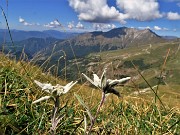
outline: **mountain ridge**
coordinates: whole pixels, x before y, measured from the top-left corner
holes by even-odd
[[[56,43],[56,50],[63,50],[67,52],[67,56],[72,57],[74,57],[72,53],[72,49],[77,57],[81,57],[93,52],[98,52],[110,50],[114,50],[121,49],[133,46],[150,45],[148,44],[154,43],[167,42],[167,40],[163,39],[163,38],[152,31],[148,29],[142,30],[135,29],[133,28],[122,27],[120,28],[116,28],[106,32],[98,31],[81,34],[73,38],[59,42]],[[50,46],[45,50],[53,50],[54,46]],[[42,52],[42,53],[50,54],[51,51],[48,53],[47,51],[46,52]]]
[[[50,37],[60,39],[68,39],[73,37],[79,34],[80,33],[70,32],[63,32],[55,30],[51,30],[37,31],[28,31],[20,30],[12,29],[14,30],[10,30],[12,37],[13,41],[20,41],[25,40],[31,38],[46,38]],[[11,41],[9,34],[7,29],[0,29],[0,42],[4,42],[4,41],[8,42]]]
[[[57,41],[56,43],[49,46],[40,51],[38,54],[40,54],[38,58],[34,59],[38,62],[37,63],[41,65],[43,63],[50,57],[52,58],[50,59],[49,60],[47,68],[48,67],[52,67],[50,66],[55,65],[59,62],[60,58],[64,57],[65,60],[70,60],[78,58],[82,58],[90,54],[91,53],[101,52],[106,51],[124,49],[133,47],[138,48],[140,48],[144,46],[148,46],[148,48],[152,44],[166,43],[171,42],[171,40],[167,40],[158,35],[152,31],[148,29],[142,30],[140,30],[132,28],[123,27],[121,28],[117,28],[106,32],[98,31],[81,34],[73,38],[62,41],[63,42]],[[65,65],[61,64],[62,68]]]

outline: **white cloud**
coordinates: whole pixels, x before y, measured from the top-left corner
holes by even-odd
[[[19,22],[22,23],[26,21],[22,18],[20,17],[19,17]]]
[[[116,25],[112,24],[111,27],[112,29],[116,28]]]
[[[158,0],[116,0],[116,3],[119,8],[124,11],[124,12],[128,17],[130,19],[135,19],[141,21],[145,21],[152,20],[157,18],[161,18],[162,16],[159,11],[159,5],[157,1]]]
[[[157,31],[163,30],[161,31],[168,31],[169,29],[165,27],[162,28],[158,26],[154,26],[154,28],[153,29]]]
[[[148,26],[144,27],[138,27],[138,29],[152,29]]]
[[[97,1],[91,0],[69,0],[69,4],[78,14],[79,20],[88,21],[88,22],[101,23],[105,23],[113,21],[118,21],[122,23],[125,23],[124,19],[125,19],[128,17],[122,13],[121,13],[114,7],[113,6],[109,7],[107,3],[107,0],[95,0]]]
[[[76,28],[80,29],[84,29],[84,25],[82,23],[78,22],[78,25],[77,23]]]
[[[75,28],[74,27],[74,22],[69,22],[68,24],[68,28],[71,29]]]
[[[144,27],[138,27],[138,29],[152,29],[158,31],[163,30],[161,31],[165,31],[170,30],[168,28],[164,27],[162,28],[158,26],[155,26],[152,28],[148,26]]]
[[[67,0],[69,1],[69,5],[78,13],[79,20],[81,20],[96,23],[108,23],[113,21],[117,21],[123,24],[126,23],[125,19],[135,19],[139,21],[147,21],[163,17],[163,16],[159,11],[159,2],[158,4],[157,0],[116,0],[116,4],[118,8],[117,8],[113,6],[110,7],[107,2],[107,0],[96,0],[98,1],[90,0]]]
[[[58,20],[53,20],[55,21],[51,21],[50,23],[44,25],[44,27],[54,28],[61,27],[62,26]]]
[[[164,27],[163,29],[164,31],[168,31],[169,29]]]
[[[98,23],[93,23],[93,28],[96,30],[105,30],[112,29],[116,28],[116,25],[112,24]]]
[[[180,20],[180,14],[179,14],[176,12],[168,12],[167,15],[167,19],[172,20]]]
[[[50,24],[49,22],[48,24],[44,24],[43,26],[49,28],[55,28],[55,26]]]
[[[57,21],[59,20],[55,20],[49,23],[51,24],[49,25],[60,26],[62,25]]]
[[[161,30],[163,29],[158,26],[154,26],[154,30],[158,31]]]
[[[27,22],[23,22],[23,25],[28,26],[32,26],[33,24]]]
[[[19,18],[19,22],[26,26],[31,26],[36,24],[29,23],[26,21],[24,21],[26,20],[20,17]]]

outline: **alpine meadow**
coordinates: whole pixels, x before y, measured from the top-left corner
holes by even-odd
[[[1,13],[0,22],[0,135],[107,135],[180,135],[180,29],[179,25],[180,19],[180,0],[113,0],[45,0],[29,0],[25,1],[21,0],[0,0]]]

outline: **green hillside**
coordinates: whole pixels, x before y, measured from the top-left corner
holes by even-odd
[[[179,109],[180,97],[179,73],[180,68],[179,64],[179,43],[156,44],[153,44],[148,54],[146,50],[149,46],[145,46],[141,48],[129,48],[121,50],[98,53],[91,54],[84,58],[68,61],[69,65],[65,68],[68,76],[70,73],[72,76],[81,78],[80,73],[86,73],[89,77],[93,72],[99,75],[102,73],[104,67],[107,67],[108,71],[107,77],[112,79],[125,77],[126,76],[131,76],[132,80],[122,86],[117,86],[116,89],[121,93],[122,97],[118,98],[114,95],[110,94],[101,108],[91,132],[94,134],[142,134],[180,134],[180,128],[179,123],[180,113]],[[42,91],[34,82],[36,80],[46,83],[48,82],[54,85],[59,84],[64,85],[67,83],[64,78],[52,72],[43,72],[41,68],[34,65],[30,62],[11,60],[5,54],[0,54],[0,134],[50,134],[51,122],[50,120],[53,106],[53,102],[49,100],[35,104],[31,103],[40,97],[48,95],[48,93]],[[82,83],[78,78],[80,84],[78,84],[70,90],[67,94],[60,96],[60,110],[59,115],[63,116],[58,125],[56,131],[57,134],[82,134],[85,132],[86,126],[89,127],[91,123],[87,111],[83,106],[82,99],[88,107],[90,112],[95,115],[99,103],[101,99],[101,92],[97,89],[93,87],[89,87],[84,78]],[[141,72],[141,74],[145,77],[152,87],[158,84],[158,77],[160,73],[169,48],[171,49],[162,74],[165,75],[165,79],[160,82],[158,90],[158,96],[162,101],[163,105],[159,102],[158,98],[156,104],[154,101],[155,94],[150,90],[143,92],[141,91],[149,88],[145,82],[134,68],[130,61],[134,63]],[[73,95],[76,94],[80,96],[82,100]],[[74,81],[78,79],[71,79]]]
[[[180,42],[169,42],[171,43],[152,44],[148,46],[136,47],[129,48],[121,50],[109,51],[104,52],[100,53],[95,53],[91,54],[84,58],[68,61],[71,63],[67,67],[68,72],[72,73],[68,77],[81,77],[76,73],[80,72],[84,72],[90,75],[95,72],[96,73],[101,73],[101,70],[105,67],[107,67],[109,72],[108,77],[111,78],[121,78],[127,76],[132,76],[133,83],[128,83],[129,88],[129,92],[124,91],[127,95],[131,94],[135,91],[145,89],[149,87],[148,85],[133,66],[133,63],[149,83],[152,87],[159,84],[160,86],[158,92],[164,97],[166,101],[169,96],[169,93],[171,93],[171,98],[167,100],[170,101],[173,99],[174,103],[168,102],[174,104],[178,105],[179,101],[180,87],[180,60],[179,62],[180,54],[179,50],[180,46]],[[149,89],[148,93],[152,93]],[[169,49],[169,54],[167,53]],[[144,97],[146,94],[144,92]],[[167,60],[165,60],[166,58],[167,56]],[[160,89],[164,89],[161,91]]]

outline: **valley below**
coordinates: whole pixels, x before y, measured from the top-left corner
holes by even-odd
[[[94,74],[101,76],[105,68],[107,70],[105,78],[114,80],[131,77],[129,81],[116,85],[115,89],[120,93],[120,98],[108,93],[104,105],[101,109],[97,121],[96,125],[92,132],[97,133],[101,130],[106,134],[110,133],[115,133],[118,126],[122,126],[124,128],[118,128],[121,133],[135,134],[137,126],[140,134],[149,133],[153,132],[158,134],[166,132],[180,133],[178,124],[180,111],[180,51],[180,39],[165,39],[159,36],[150,30],[139,30],[124,27],[105,32],[100,32],[82,33],[67,39],[58,39],[54,37],[47,37],[41,38],[37,37],[33,37],[19,41],[9,42],[1,44],[0,61],[0,106],[2,109],[0,119],[0,125],[6,126],[0,132],[28,133],[32,133],[37,129],[40,134],[49,132],[49,125],[42,124],[43,130],[39,130],[39,118],[43,119],[45,123],[48,122],[49,112],[51,112],[52,102],[32,105],[33,101],[50,91],[42,91],[35,84],[35,79],[46,83],[44,84],[50,86],[52,84],[58,84],[52,87],[62,86],[59,84],[65,84],[70,81],[78,81],[78,84],[66,95],[60,97],[62,108],[60,108],[63,117],[58,128],[58,133],[76,133],[81,134],[83,128],[82,124],[86,119],[90,112],[95,113],[101,97],[100,91],[89,83],[82,74],[86,74],[89,78],[93,78]],[[88,105],[92,108],[91,110],[86,106]],[[6,124],[10,121],[14,122],[10,124]],[[30,127],[36,128],[31,131]],[[21,116],[22,112],[24,114],[22,119]],[[43,109],[40,105],[44,105]],[[130,128],[128,126],[135,126]],[[47,111],[48,115],[44,112]]]
[[[41,33],[44,34],[44,38],[34,37],[20,41],[8,42],[5,44],[1,44],[3,51],[11,57],[14,57],[18,60],[23,60],[31,63],[31,64],[40,66],[45,73],[51,74],[59,78],[67,80],[79,80],[80,83],[83,83],[82,73],[86,73],[91,77],[93,73],[102,74],[102,69],[107,68],[108,72],[107,77],[113,79],[119,79],[125,77],[130,76],[132,81],[128,83],[128,90],[123,92],[128,95],[135,93],[140,90],[147,89],[151,86],[152,87],[160,85],[166,92],[172,92],[172,98],[176,97],[177,101],[174,105],[178,105],[179,100],[180,74],[180,60],[179,62],[180,55],[179,51],[180,47],[180,41],[178,38],[172,39],[164,39],[149,29],[139,30],[132,28],[122,27],[120,28],[116,28],[106,32],[94,32],[78,34],[67,34],[71,37],[67,39],[57,39],[59,33],[52,31],[48,32],[52,35],[57,35],[54,37],[47,37],[47,32]],[[146,98],[146,91],[138,93],[139,96],[144,95]],[[162,96],[166,97],[166,93],[164,96],[161,91]],[[20,30],[17,34],[21,35]],[[146,80],[146,81],[141,77],[143,76]],[[141,73],[140,75],[137,70]]]

